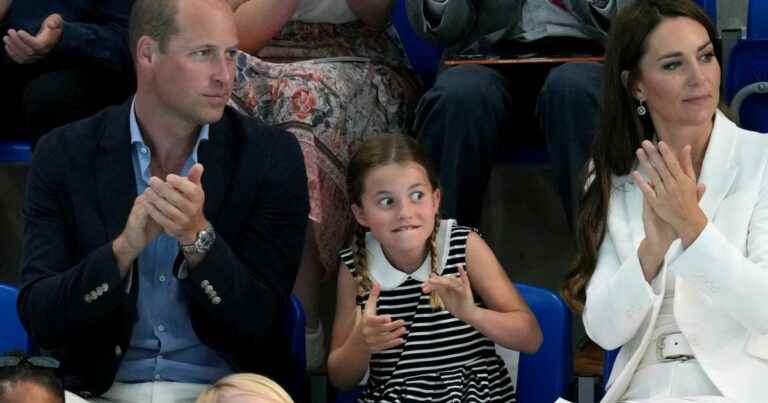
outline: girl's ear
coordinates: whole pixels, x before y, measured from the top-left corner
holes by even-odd
[[[362,208],[360,207],[355,203],[353,203],[351,207],[352,207],[352,211],[356,221],[362,226],[364,227],[368,227],[367,222],[368,222],[365,216],[365,214]]]
[[[442,196],[440,188],[436,188],[433,193],[434,205],[435,210],[434,213],[435,215],[439,213],[440,209],[441,200],[441,196]]]

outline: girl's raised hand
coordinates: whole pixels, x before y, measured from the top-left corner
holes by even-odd
[[[406,333],[405,324],[404,320],[397,320],[393,321],[389,315],[377,315],[377,304],[380,292],[380,287],[378,283],[374,282],[362,313],[362,318],[358,325],[366,344],[371,353],[375,353],[392,348],[404,343],[402,336]]]
[[[475,304],[471,287],[470,281],[463,265],[459,265],[459,277],[440,276],[432,274],[428,280],[423,283],[422,290],[426,293],[436,293],[441,299],[446,308],[452,315],[461,320],[466,322],[473,311],[477,308]]]

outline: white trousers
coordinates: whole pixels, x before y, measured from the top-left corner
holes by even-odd
[[[176,403],[194,403],[200,393],[210,386],[206,384],[200,384],[173,382],[120,383],[116,381],[106,393],[99,397],[86,400],[70,392],[65,392],[65,403]]]

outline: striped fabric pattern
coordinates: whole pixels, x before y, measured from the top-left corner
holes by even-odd
[[[416,401],[425,402],[515,402],[515,391],[508,372],[501,358],[496,354],[494,343],[471,326],[453,316],[446,310],[434,311],[430,305],[430,296],[421,292],[421,282],[409,276],[401,285],[393,289],[381,291],[377,308],[378,314],[391,315],[393,320],[402,319],[406,324],[407,331],[403,345],[373,355],[370,364],[370,378],[363,394],[357,401],[362,403],[383,402],[399,403]],[[442,275],[458,275],[458,266],[464,263],[467,239],[471,229],[459,226],[452,226],[450,234],[448,257]],[[346,249],[339,253],[343,264],[355,275],[354,251]],[[368,291],[357,297],[357,305],[364,306],[368,297]]]

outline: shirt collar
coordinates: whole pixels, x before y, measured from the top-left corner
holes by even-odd
[[[396,288],[404,283],[408,278],[412,278],[418,281],[423,282],[427,280],[431,272],[431,259],[427,257],[418,269],[411,273],[405,273],[394,267],[385,256],[380,243],[368,232],[366,235],[366,247],[368,254],[369,274],[374,281],[378,282],[382,290],[390,290]],[[447,260],[447,256],[449,237],[450,230],[456,221],[450,220],[442,220],[438,233],[436,242],[437,246],[437,257],[439,264],[437,272],[441,274]]]
[[[129,118],[129,123],[131,139],[131,144],[137,147],[146,146],[135,113],[135,95],[131,103]],[[193,164],[198,162],[198,157],[197,152],[201,141],[209,141],[209,124],[205,124],[200,128],[196,142],[193,148],[191,156]]]

